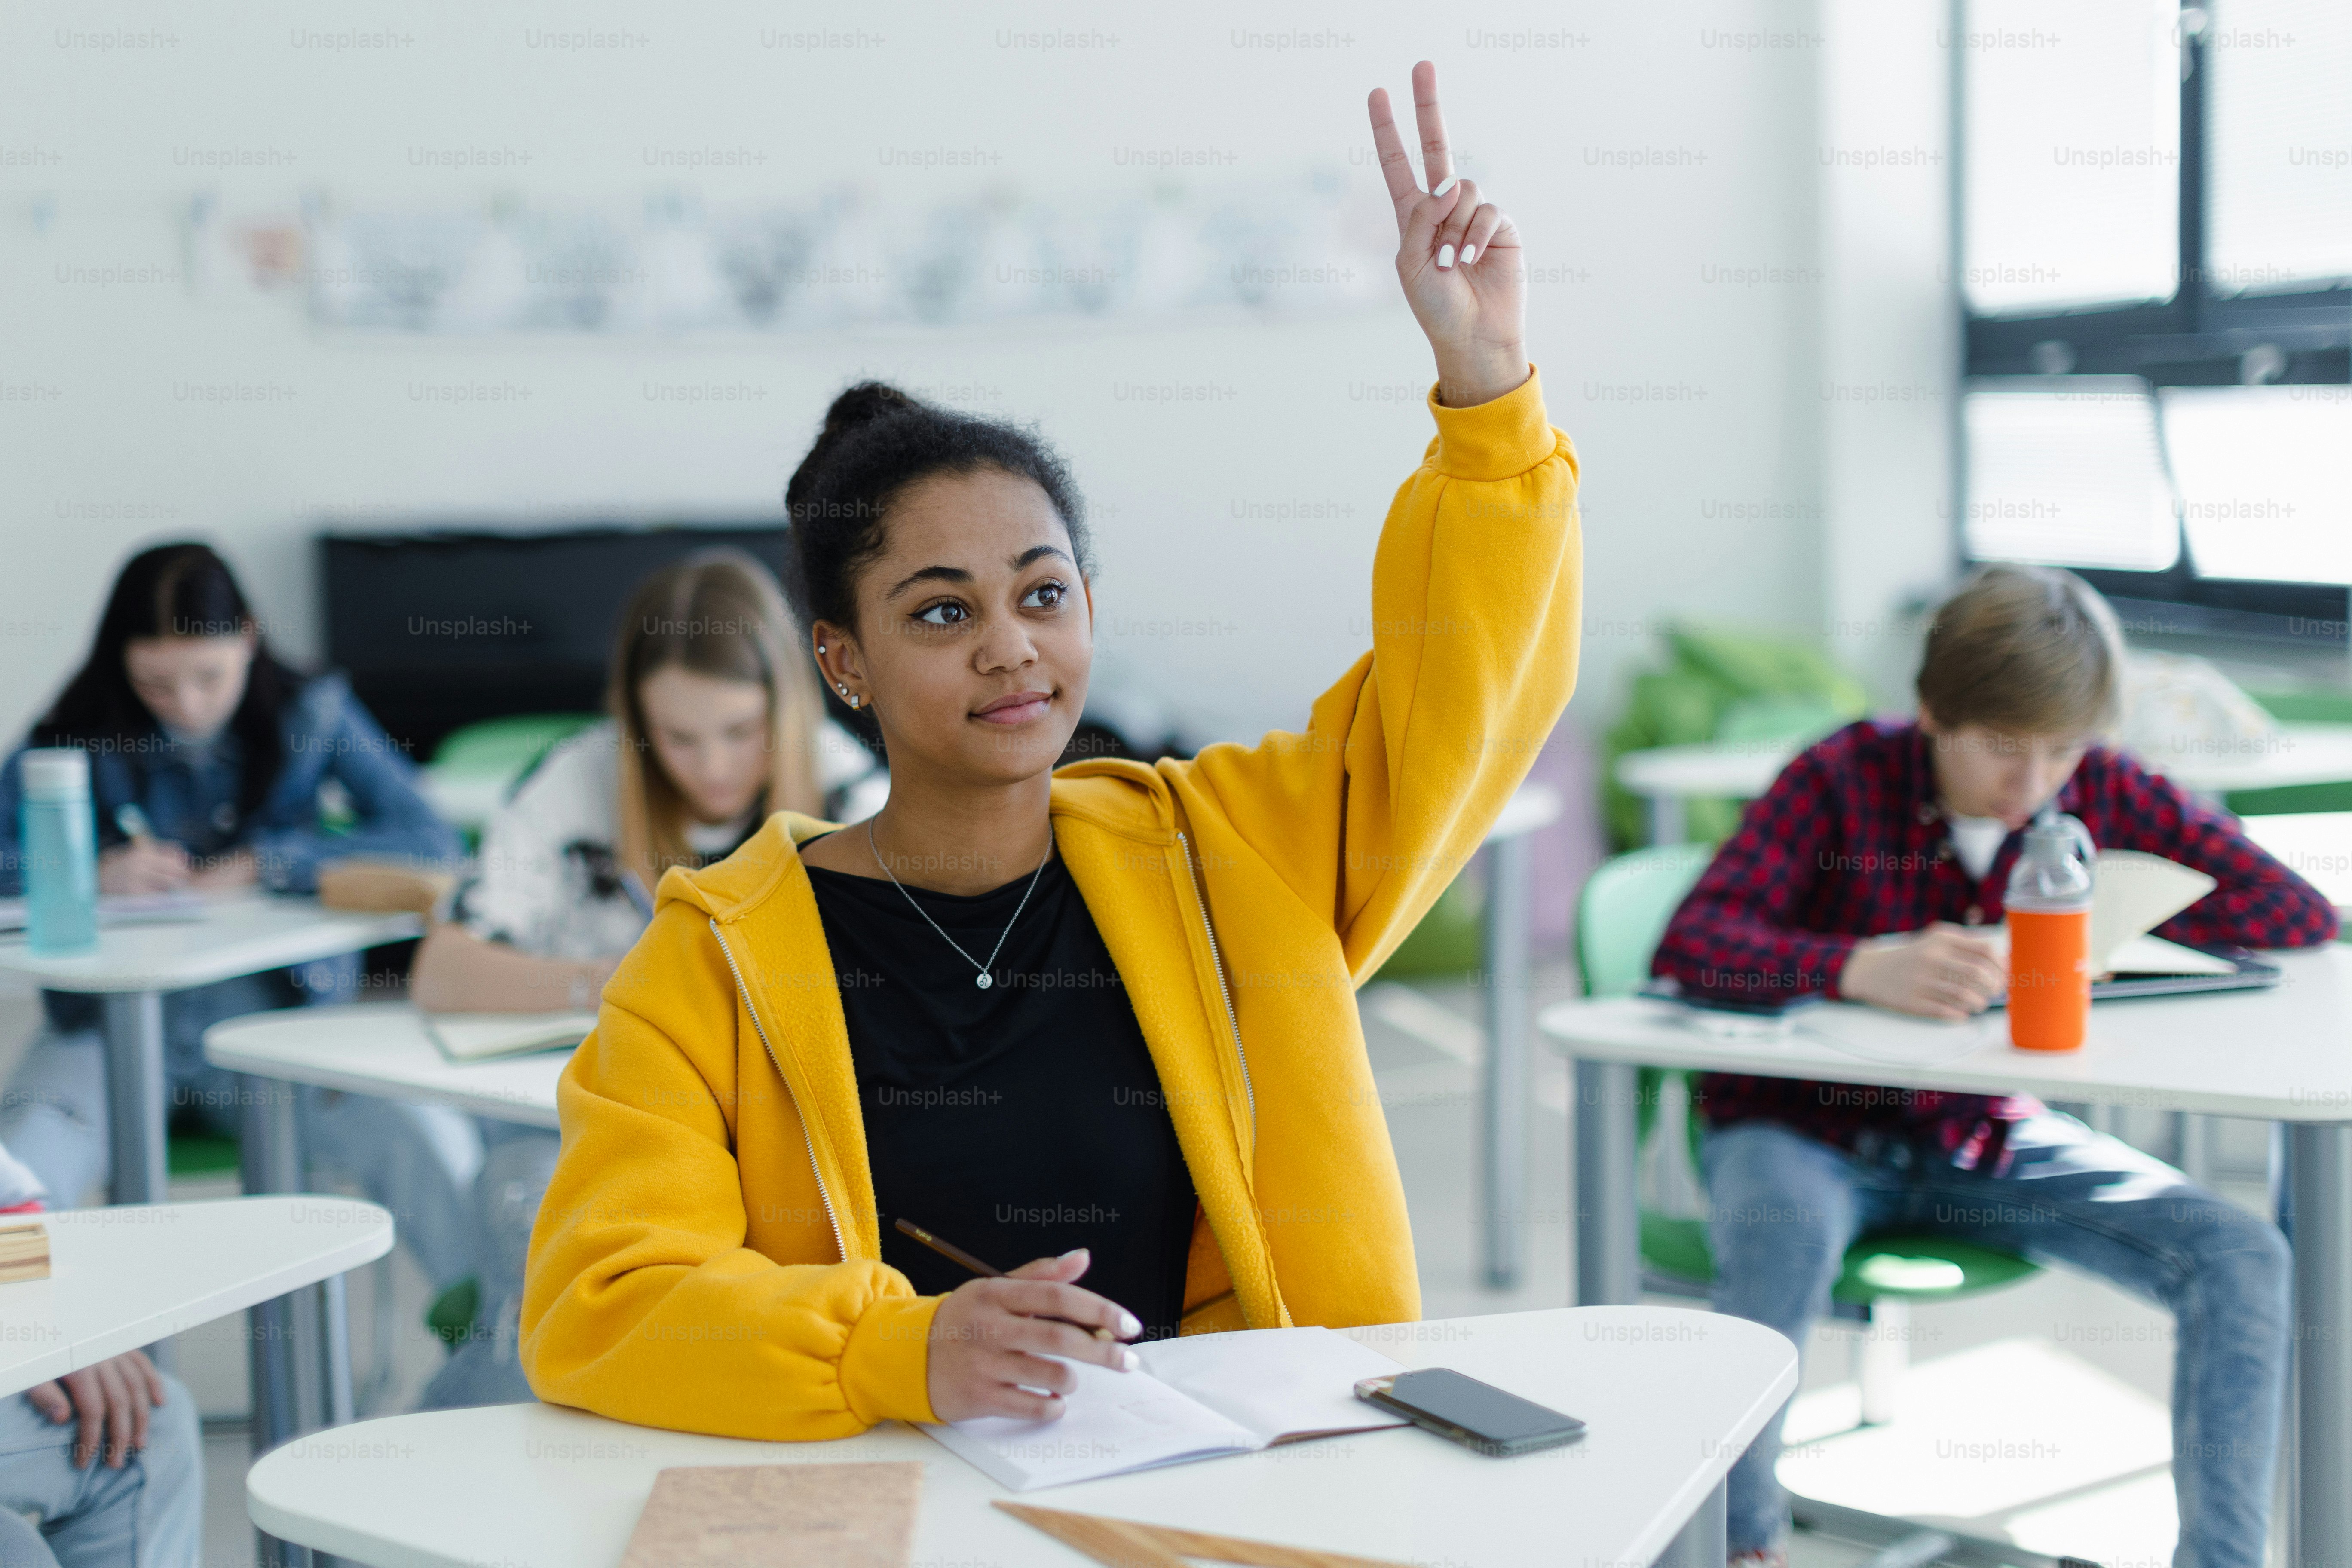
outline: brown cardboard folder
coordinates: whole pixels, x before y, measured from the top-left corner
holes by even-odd
[[[925,1466],[918,1462],[667,1468],[661,1470],[625,1554],[621,1568],[904,1568],[911,1552]]]

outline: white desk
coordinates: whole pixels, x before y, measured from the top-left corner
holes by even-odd
[[[1721,1041],[1696,1032],[1672,1004],[1640,998],[1565,1003],[1545,1010],[1538,1026],[1575,1059],[1572,1213],[1577,1214],[1578,1299],[1586,1305],[1636,1300],[1639,1285],[1636,1144],[1637,1066],[1664,1066],[1861,1084],[1986,1093],[2023,1092],[2053,1099],[2276,1120],[2287,1124],[2296,1272],[2296,1506],[2290,1563],[2352,1562],[2352,946],[2272,953],[2285,979],[2273,990],[2096,1004],[2086,1045],[2077,1053],[2042,1054],[2011,1048],[2000,1014],[1955,1026],[1948,1058],[1902,1066],[1850,1054],[1802,1033],[1784,1041]],[[1876,1016],[1846,1004],[1828,1004],[1845,1024]]]
[[[292,1083],[405,1101],[447,1105],[473,1114],[551,1129],[558,1126],[555,1086],[572,1054],[568,1049],[468,1064],[450,1063],[426,1036],[417,1011],[407,1005],[377,1003],[283,1009],[226,1020],[205,1030],[203,1049],[211,1065],[264,1080],[243,1097],[249,1110],[244,1175],[247,1192],[300,1193],[307,1176],[291,1094],[268,1087],[269,1083]],[[271,1303],[254,1310],[252,1370],[257,1449],[266,1449],[303,1431],[349,1422],[353,1412],[347,1358],[326,1357],[332,1373],[322,1383],[308,1375],[316,1358],[299,1353],[299,1342],[316,1336],[329,1348],[348,1342],[347,1316],[341,1292],[331,1287],[317,1302]]]
[[[51,1238],[51,1278],[0,1285],[0,1395],[9,1394],[343,1272],[385,1255],[394,1245],[394,1220],[377,1205],[345,1199],[270,1197],[202,1203],[59,1211],[42,1215]]]
[[[1647,802],[1653,844],[1684,842],[1683,805],[1692,798],[1758,799],[1801,748],[1792,742],[1758,740],[1663,747],[1624,753],[1618,758],[1612,773],[1619,784]],[[2167,750],[2141,756],[2143,763],[2191,792],[2213,797],[2232,791],[2352,781],[2352,724],[2282,724],[2274,736],[2235,751]]]
[[[203,1044],[207,1061],[226,1070],[392,1100],[448,1106],[471,1114],[549,1129],[558,1128],[555,1087],[572,1053],[565,1049],[466,1064],[451,1063],[427,1037],[417,1011],[408,1005],[376,1003],[286,1009],[225,1021],[207,1029]]]
[[[165,994],[348,953],[421,934],[421,921],[407,914],[358,914],[326,910],[313,899],[256,895],[223,900],[192,921],[101,927],[95,950],[68,957],[36,955],[21,938],[0,942],[0,969],[23,974],[45,989],[103,995],[108,1064],[113,1202],[155,1204],[168,1196],[163,1000]]]
[[[2313,885],[2337,909],[2339,915],[2352,921],[2352,812],[2321,812],[2252,816],[2240,819],[2246,836]]]
[[[1505,1460],[1486,1458],[1412,1428],[1360,1435],[1023,1494],[1038,1504],[1456,1568],[1517,1568],[1526,1563],[1723,1563],[1720,1483],[1729,1466],[1797,1383],[1795,1348],[1776,1333],[1743,1321],[1656,1307],[1544,1310],[1353,1331],[1402,1363],[1453,1366],[1586,1419],[1591,1430],[1578,1446]],[[492,1562],[511,1568],[601,1568],[617,1562],[658,1469],[668,1466],[915,1460],[927,1465],[914,1562],[1078,1565],[1081,1556],[987,1504],[1005,1490],[913,1429],[889,1422],[856,1438],[821,1444],[757,1444],[616,1424],[563,1407],[525,1404],[378,1419],[295,1442],[263,1458],[247,1475],[248,1509],[257,1527],[280,1537],[383,1568],[450,1568]]]

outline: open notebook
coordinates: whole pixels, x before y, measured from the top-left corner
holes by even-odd
[[[593,1011],[545,1014],[450,1013],[424,1015],[424,1026],[429,1037],[448,1060],[464,1063],[577,1046],[594,1028],[597,1019]]]
[[[2096,857],[2089,958],[2095,999],[2275,984],[2278,970],[2239,949],[2224,952],[2189,947],[2148,933],[2211,891],[2218,884],[2211,876],[2150,853],[2102,849]],[[1986,932],[2005,949],[2009,929],[2004,925]]]
[[[922,1428],[937,1441],[1004,1486],[1017,1491],[1080,1481],[1172,1463],[1253,1451],[1308,1438],[1406,1425],[1352,1395],[1355,1382],[1403,1370],[1385,1355],[1325,1328],[1294,1328],[1234,1331],[1160,1341],[1135,1347],[1143,1369],[1126,1374],[1087,1363],[1073,1363],[1079,1381],[1060,1419],[1045,1422],[989,1416]]]

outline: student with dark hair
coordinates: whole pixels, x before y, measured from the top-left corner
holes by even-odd
[[[1410,1226],[1353,996],[1474,851],[1570,696],[1575,663],[1580,552],[1573,451],[1549,423],[1522,337],[1524,261],[1509,220],[1452,173],[1432,66],[1412,73],[1430,195],[1419,188],[1383,91],[1371,116],[1400,233],[1399,280],[1435,356],[1434,439],[1395,492],[1371,570],[1372,647],[1314,705],[1307,729],[1151,763],[1103,758],[1055,768],[1087,700],[1095,619],[1090,546],[1071,475],[1036,437],[865,384],[842,395],[787,491],[798,558],[790,585],[824,680],[880,726],[892,773],[887,805],[847,828],[782,813],[719,866],[664,875],[651,924],[604,989],[598,1025],[562,1078],[563,1148],[534,1234],[521,1314],[523,1367],[541,1397],[644,1424],[774,1440],[840,1436],[882,1420],[1058,1415],[1076,1361],[1131,1365],[1121,1339],[1254,1327],[1409,1321],[1419,1310]],[[895,1231],[905,1218],[1014,1270],[974,1280]]]
[[[415,768],[334,675],[305,679],[276,658],[228,565],[207,545],[162,544],[133,556],[117,578],[86,660],[32,731],[30,745],[89,751],[102,892],[312,891],[322,864],[356,854],[452,862],[460,844],[416,791]],[[400,1215],[403,1237],[443,1285],[470,1271],[471,1232],[462,1194],[471,1127],[449,1112],[355,1097],[311,1095],[305,1106],[324,1149]],[[0,1135],[58,1207],[78,1205],[103,1181],[110,1155],[99,997],[50,992],[43,994],[47,1026],[9,1083]],[[205,1027],[225,1017],[333,996],[357,971],[332,962],[174,992],[163,1004],[173,1121],[233,1133],[237,1102],[233,1077],[204,1063],[200,1044]],[[0,895],[21,891],[22,750],[0,766]]]
[[[1918,678],[1916,722],[1860,721],[1819,742],[1794,760],[1748,813],[1668,925],[1654,968],[1700,993],[1830,994],[1906,1013],[1956,1020],[1981,1012],[2007,984],[2002,956],[1990,940],[2028,822],[2047,804],[2083,821],[2098,847],[2153,853],[2209,873],[2220,885],[2157,931],[2174,941],[2295,948],[2333,939],[2337,920],[2325,898],[2243,836],[2236,821],[2096,739],[2116,722],[2124,650],[2113,612],[2080,577],[2050,567],[1984,567],[1934,615]],[[1845,1087],[1717,1073],[1697,1080],[1717,1309],[1769,1325],[1805,1347],[1853,1239],[1870,1231],[1936,1232],[2092,1272],[2175,1313],[2179,1332],[2173,1415],[2181,1563],[2213,1568],[2263,1563],[2288,1345],[2290,1257],[2280,1233],[2151,1157],[2026,1098]],[[1776,1479],[1779,1415],[1729,1475],[1729,1536],[1736,1563],[1784,1563],[1789,1510]]]

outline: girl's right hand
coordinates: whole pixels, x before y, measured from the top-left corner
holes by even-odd
[[[1117,1371],[1132,1371],[1139,1363],[1119,1339],[1131,1339],[1142,1331],[1139,1321],[1116,1303],[1074,1285],[1091,1261],[1083,1247],[1057,1258],[1035,1260],[1001,1278],[971,1280],[943,1299],[933,1319],[928,1352],[928,1392],[933,1412],[941,1422],[992,1415],[1036,1420],[1057,1419],[1065,1410],[1062,1395],[1076,1387],[1076,1373],[1064,1361],[1089,1361]],[[1092,1330],[1108,1329],[1115,1339],[1097,1339]]]
[[[173,890],[186,886],[190,874],[189,859],[184,848],[178,844],[142,837],[109,849],[100,856],[100,891],[109,895],[142,895]]]
[[[1424,59],[1412,71],[1417,134],[1427,191],[1417,182],[1385,89],[1372,89],[1367,101],[1375,144],[1399,232],[1398,275],[1409,304],[1436,354],[1440,403],[1450,407],[1468,407],[1500,397],[1525,383],[1530,372],[1525,343],[1525,262],[1517,226],[1467,179],[1458,179],[1437,95],[1435,67]]]

